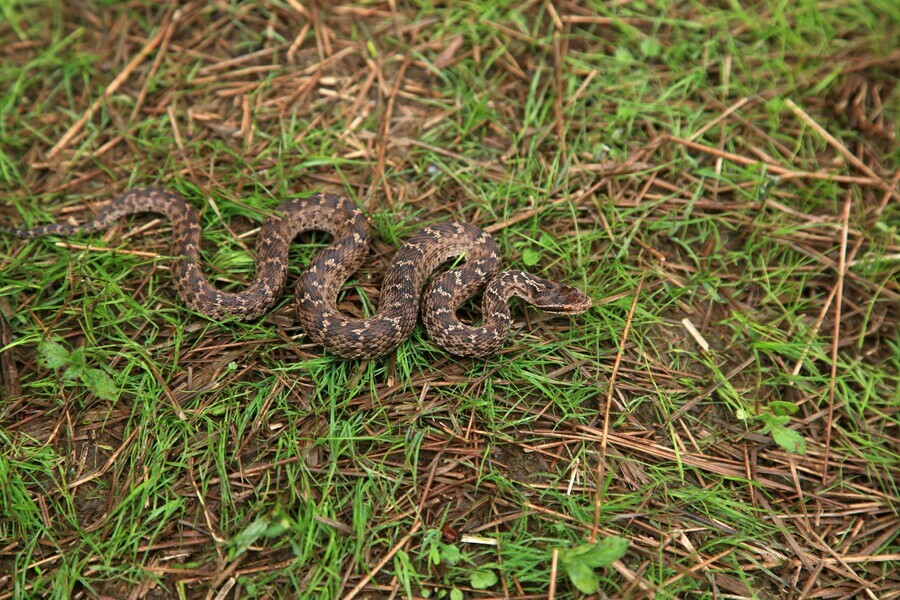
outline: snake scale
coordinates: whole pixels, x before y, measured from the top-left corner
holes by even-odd
[[[173,224],[172,275],[179,294],[191,308],[216,320],[230,316],[253,320],[268,311],[279,298],[286,282],[289,245],[299,233],[311,230],[328,231],[334,241],[314,257],[297,282],[296,293],[298,318],[308,337],[334,354],[347,358],[373,358],[389,353],[412,334],[422,304],[422,319],[432,339],[447,351],[461,356],[482,357],[498,351],[507,336],[511,319],[507,300],[515,295],[546,311],[573,314],[589,310],[592,300],[576,288],[513,269],[499,274],[499,250],[490,234],[466,222],[434,224],[415,234],[396,252],[384,276],[377,312],[367,319],[351,318],[339,312],[336,305],[341,287],[363,262],[369,248],[369,227],[363,214],[349,199],[329,193],[317,193],[307,198],[287,200],[262,225],[256,241],[256,276],[248,287],[236,293],[219,290],[204,277],[198,262],[202,230],[196,210],[179,195],[155,186],[123,191],[86,224],[55,223],[28,229],[0,226],[0,232],[28,239],[50,235],[69,236],[105,229],[124,216],[135,213],[158,213],[167,216]],[[482,322],[477,328],[461,322],[456,315],[459,305],[483,291]],[[463,255],[466,261],[429,282],[429,277],[443,262]]]

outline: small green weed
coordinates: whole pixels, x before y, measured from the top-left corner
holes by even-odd
[[[119,389],[111,377],[101,369],[88,366],[85,354],[85,349],[82,347],[70,350],[58,342],[51,340],[43,340],[38,347],[38,353],[41,363],[48,368],[56,370],[63,370],[61,377],[62,381],[69,382],[79,381],[89,389],[94,395],[105,400],[114,401],[119,393]]]
[[[262,538],[270,539],[279,537],[290,530],[294,524],[291,518],[285,513],[281,507],[276,507],[264,515],[259,517],[241,531],[232,539],[228,557],[229,561],[233,560],[242,554],[252,545]]]
[[[436,528],[425,532],[423,537],[422,552],[427,558],[429,565],[439,571],[443,570],[442,582],[450,587],[449,594],[450,600],[457,600],[463,597],[462,591],[456,587],[457,575],[463,567],[455,568],[462,563],[468,563],[474,567],[475,563],[472,557],[461,551],[456,544],[442,542],[442,532]],[[497,584],[499,580],[497,573],[492,569],[484,565],[467,571],[468,585],[476,589],[487,589]],[[437,592],[437,597],[442,597],[447,594],[447,590],[440,588]],[[431,593],[431,590],[422,590],[426,593]]]
[[[799,433],[787,427],[791,419],[791,415],[797,412],[797,406],[789,402],[779,401],[772,401],[755,415],[751,409],[739,409],[736,414],[738,418],[748,423],[754,421],[760,422],[763,426],[763,433],[768,433],[779,446],[788,452],[803,455],[806,451],[806,441]]]
[[[586,543],[573,548],[560,550],[559,557],[560,562],[573,585],[584,594],[595,594],[599,588],[600,582],[594,570],[606,566],[623,557],[628,547],[628,540],[620,537],[608,537],[596,543]]]

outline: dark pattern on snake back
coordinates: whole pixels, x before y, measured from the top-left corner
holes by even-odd
[[[591,307],[591,299],[575,288],[518,271],[498,273],[500,260],[497,245],[488,233],[467,223],[437,223],[415,234],[396,252],[385,274],[377,312],[367,319],[354,319],[338,311],[336,304],[342,286],[363,262],[369,248],[369,228],[363,213],[346,198],[324,192],[286,202],[261,227],[256,244],[256,276],[247,288],[235,293],[219,290],[205,278],[198,263],[201,235],[198,213],[181,196],[158,187],[132,189],[119,195],[90,222],[78,225],[58,223],[27,229],[0,226],[0,232],[28,239],[50,235],[70,236],[104,229],[126,215],[145,212],[165,214],[173,224],[172,276],[179,294],[191,308],[216,320],[230,316],[253,320],[268,311],[281,295],[286,281],[289,244],[299,233],[311,230],[325,230],[333,236],[333,243],[315,255],[296,285],[298,319],[309,337],[332,353],[348,358],[372,358],[389,353],[410,336],[417,321],[423,289],[436,268],[451,258],[465,256],[465,262],[434,279],[425,289],[422,310],[423,321],[431,337],[443,348],[456,355],[479,357],[495,353],[506,339],[511,319],[507,301],[514,294],[547,311],[576,314]],[[483,291],[482,323],[477,327],[464,324],[455,316],[459,305]]]

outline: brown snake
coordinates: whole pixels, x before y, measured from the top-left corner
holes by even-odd
[[[443,348],[457,355],[479,357],[495,353],[506,339],[510,325],[509,298],[516,295],[545,311],[574,314],[589,310],[592,300],[576,288],[515,270],[498,273],[500,260],[497,245],[488,233],[468,223],[435,224],[415,234],[396,252],[384,276],[377,313],[366,319],[351,318],[339,312],[336,306],[341,287],[363,262],[369,247],[369,228],[363,213],[346,198],[324,192],[284,202],[262,226],[256,242],[256,277],[245,290],[235,293],[218,290],[203,276],[198,262],[201,231],[197,212],[178,194],[152,186],[122,192],[90,222],[77,225],[57,223],[26,229],[0,226],[0,232],[24,238],[52,235],[68,236],[105,229],[123,216],[145,212],[165,214],[173,223],[173,279],[180,295],[191,308],[216,319],[230,316],[254,320],[269,310],[281,295],[286,280],[289,243],[301,232],[318,229],[332,233],[334,243],[317,253],[299,279],[296,289],[298,319],[308,336],[334,354],[348,358],[373,358],[389,353],[410,336],[417,320],[422,290],[435,268],[452,257],[465,256],[465,262],[432,280],[423,294],[422,317],[430,336]],[[483,290],[482,325],[475,327],[462,323],[456,316],[457,307]]]

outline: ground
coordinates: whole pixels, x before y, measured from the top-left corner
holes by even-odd
[[[309,341],[295,322],[291,290],[262,320],[217,322],[189,310],[173,289],[167,255],[172,228],[165,219],[139,215],[91,236],[0,241],[0,598],[381,598],[848,598],[900,598],[898,407],[900,403],[900,201],[897,134],[900,21],[892,1],[806,3],[618,2],[358,2],[5,2],[0,12],[0,225],[16,226],[84,219],[117,193],[139,185],[161,185],[180,193],[203,214],[205,272],[219,287],[238,290],[252,279],[255,230],[284,198],[325,190],[345,194],[367,213],[376,239],[366,264],[345,287],[340,306],[350,314],[372,313],[382,272],[399,243],[424,225],[455,220],[473,222],[495,235],[507,264],[583,288],[595,302],[587,314],[560,318],[513,301],[514,333],[498,355],[480,360],[455,358],[431,344],[421,328],[391,356],[373,361],[340,360]],[[292,252],[291,281],[328,237],[303,235]],[[474,304],[461,315],[478,320]]]

